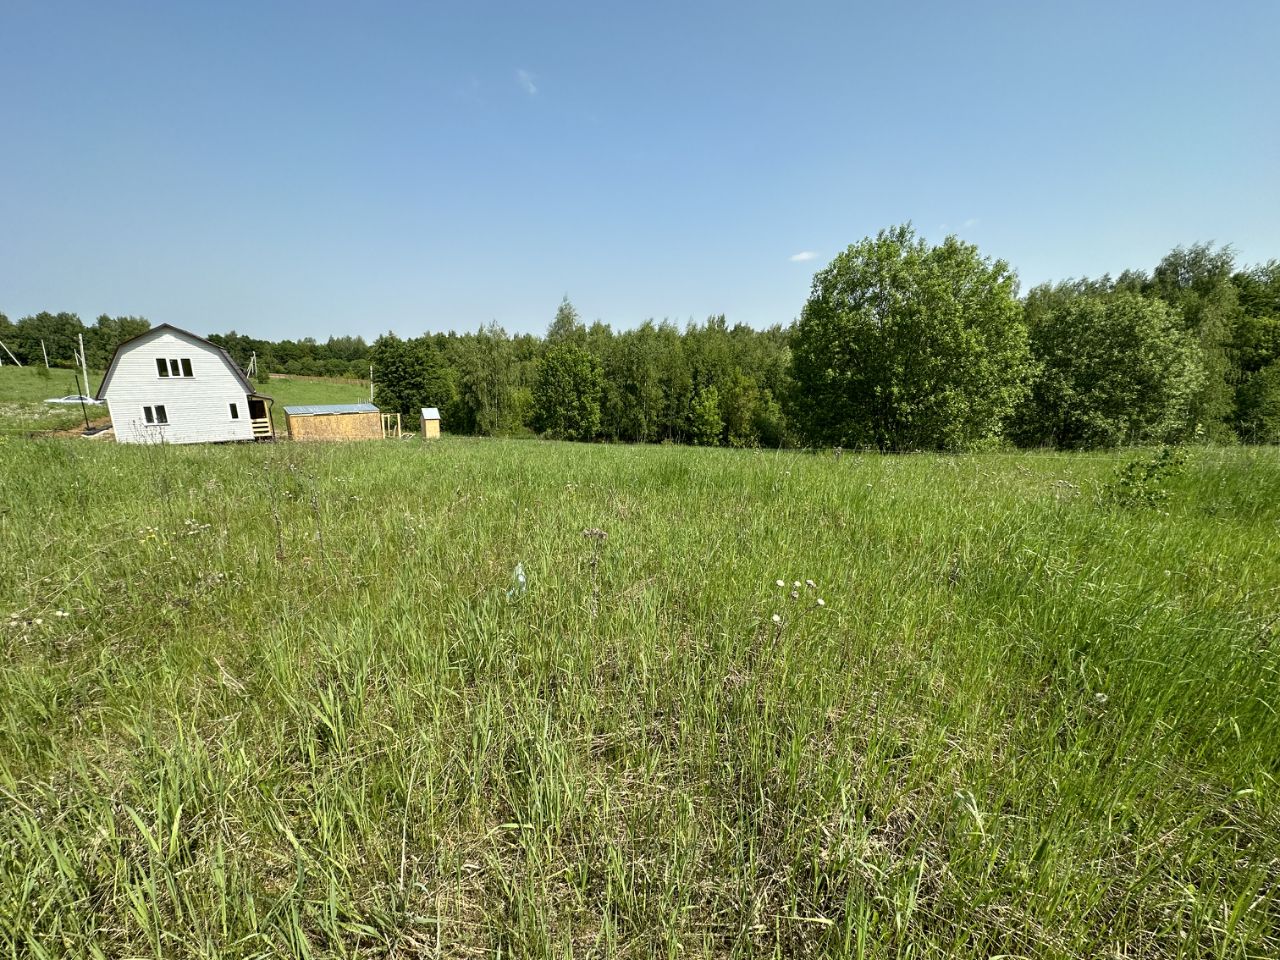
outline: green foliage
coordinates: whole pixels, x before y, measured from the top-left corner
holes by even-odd
[[[104,370],[112,358],[117,346],[146,332],[151,326],[150,322],[144,317],[124,316],[112,317],[103,313],[97,319],[94,326],[85,333],[86,353],[89,365]]]
[[[931,248],[905,224],[853,245],[814,277],[812,292],[791,339],[795,416],[809,443],[895,450],[973,448],[999,439],[1005,421],[1024,394],[1031,369],[1014,276],[1005,263],[981,258],[977,248],[952,237]]]
[[[86,331],[77,314],[64,312],[54,313],[43,311],[37,314],[21,318],[16,324],[13,333],[14,343],[5,342],[21,362],[28,365],[43,364],[46,350],[51,365],[66,367],[75,366],[74,356],[78,349],[78,336]]]
[[[693,401],[690,411],[689,439],[694,445],[713,446],[720,443],[725,424],[720,411],[720,398],[716,386],[709,386],[699,390]]]
[[[546,341],[548,345],[554,345],[569,342],[585,347],[587,332],[585,327],[582,323],[576,310],[566,294],[557,310],[554,319],[547,332]]]
[[[1242,439],[1252,443],[1280,443],[1280,359],[1248,376],[1239,388],[1237,410],[1237,428]]]
[[[1140,457],[1125,462],[1102,488],[1102,500],[1108,504],[1129,508],[1144,506],[1155,507],[1162,505],[1170,498],[1169,482],[1182,474],[1186,465],[1186,451],[1182,448],[1165,446],[1152,456]]]
[[[1038,287],[1028,295],[1026,307],[1031,349],[1038,371],[1030,396],[1019,411],[1014,433],[1024,445],[1051,445],[1066,448],[1106,447],[1126,443],[1161,442],[1186,435],[1191,403],[1196,397],[1204,376],[1195,339],[1183,330],[1179,316],[1163,303],[1131,292],[1109,292],[1105,284],[1083,283]]]
[[[225,334],[212,334],[207,338],[224,348],[243,369],[247,369],[250,357],[256,354],[259,368],[294,376],[319,376],[352,379],[367,379],[372,350],[361,336],[331,337],[322,344],[313,338],[273,341],[248,336],[232,331]]]
[[[1233,386],[1234,374],[1228,350],[1242,315],[1237,291],[1231,280],[1234,264],[1234,254],[1229,246],[1216,248],[1210,244],[1196,244],[1189,247],[1178,247],[1163,259],[1152,274],[1151,292],[1164,300],[1180,312],[1185,327],[1198,341],[1204,374],[1201,384],[1192,400],[1191,421],[1203,427],[1206,436],[1211,440],[1224,441],[1232,439]]]
[[[650,321],[635,330],[619,333],[604,356],[602,374],[604,385],[602,424],[605,433],[613,438],[630,442],[654,442],[662,436],[665,425],[663,411],[666,394],[663,381],[663,344],[661,336]]]
[[[418,417],[422,406],[426,405],[426,370],[421,353],[416,342],[402,340],[393,333],[387,333],[374,342],[372,353],[374,372],[374,402],[384,412],[398,412],[403,416]]]
[[[759,401],[755,406],[753,412],[755,439],[760,446],[776,449],[788,445],[787,421],[782,406],[770,390],[762,390],[759,396]]]
[[[422,366],[423,406],[435,406],[447,414],[456,409],[458,398],[456,371],[451,367],[442,350],[427,338],[422,338],[419,344],[419,355]],[[453,429],[450,421],[446,420],[449,430]],[[415,411],[419,416],[421,411]]]
[[[601,425],[601,402],[603,383],[600,364],[592,354],[569,339],[561,339],[550,347],[540,361],[532,393],[532,407],[535,429],[553,439],[590,441],[598,436]]]
[[[518,433],[527,425],[526,413],[529,407],[523,400],[527,362],[522,362],[517,353],[517,345],[501,326],[492,324],[456,345],[454,355],[458,370],[458,421],[462,431],[491,436]]]

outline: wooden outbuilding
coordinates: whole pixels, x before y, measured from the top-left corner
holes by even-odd
[[[383,439],[382,417],[378,408],[370,403],[285,406],[285,412],[289,436],[294,440],[305,441],[341,441]]]
[[[435,407],[421,408],[421,435],[423,439],[435,439],[440,437],[441,421],[439,410]]]

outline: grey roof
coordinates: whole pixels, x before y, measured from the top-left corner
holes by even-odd
[[[423,419],[432,420],[441,420],[438,408],[434,407],[424,407],[421,414]]]
[[[370,403],[352,403],[348,404],[330,404],[285,406],[284,409],[287,415],[302,416],[361,413],[378,413],[380,409]]]

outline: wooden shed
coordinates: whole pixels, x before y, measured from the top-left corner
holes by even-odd
[[[369,403],[346,404],[286,406],[285,411],[289,436],[294,440],[305,441],[341,441],[379,439],[383,437],[382,415],[377,407]]]
[[[439,410],[435,407],[421,408],[421,435],[423,439],[435,439],[440,437],[441,421]]]

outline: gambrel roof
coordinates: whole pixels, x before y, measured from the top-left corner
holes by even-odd
[[[205,347],[209,348],[220,356],[242,385],[248,395],[270,398],[258,393],[248,378],[225,349],[209,340],[167,323],[163,323],[153,327],[141,334],[122,342],[116,347],[95,397],[98,401],[106,398],[106,391],[121,354],[129,345],[162,331],[166,331]]]

